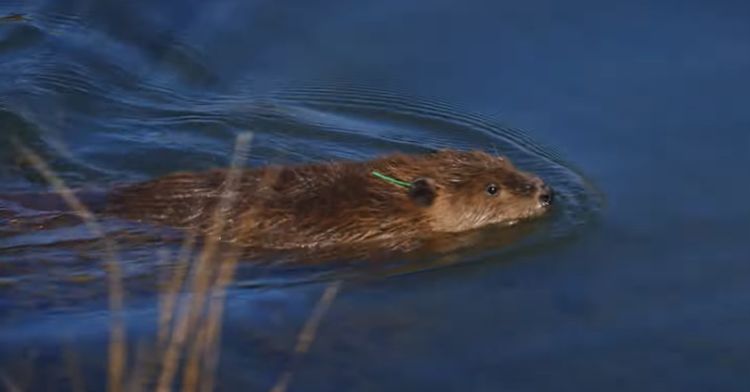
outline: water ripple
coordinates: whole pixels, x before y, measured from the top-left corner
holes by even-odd
[[[75,157],[81,166],[91,166],[122,182],[140,180],[164,173],[164,169],[197,169],[196,161],[206,162],[210,166],[221,165],[231,148],[234,132],[249,129],[256,132],[253,155],[255,161],[292,161],[301,162],[337,159],[367,159],[394,150],[417,152],[439,148],[483,149],[510,157],[519,167],[538,174],[554,187],[560,201],[551,217],[520,229],[513,235],[501,234],[514,240],[499,245],[495,235],[477,248],[492,254],[535,248],[573,235],[595,216],[602,200],[590,183],[556,153],[536,142],[523,131],[506,126],[477,114],[469,114],[444,103],[417,99],[374,89],[329,86],[285,88],[263,95],[230,94],[160,104],[131,117],[110,120],[130,132],[108,131],[98,137],[106,148],[95,147],[90,151],[81,147]],[[63,260],[71,260],[71,251],[90,241],[75,225],[68,230],[57,227],[37,233],[20,233],[4,237],[5,250],[0,250],[0,255],[12,252],[19,262],[30,259],[42,243],[48,258],[58,249]],[[238,277],[238,286],[257,287],[266,284],[295,284],[306,281],[345,277],[356,278],[362,271],[355,268],[319,269],[281,267],[280,271],[264,273],[259,279],[256,267],[243,266]],[[87,81],[79,68],[71,67],[68,71],[39,79],[44,83],[85,94],[107,94],[104,90]],[[120,237],[124,252],[140,256],[131,262],[140,265],[155,255],[160,247],[172,245],[151,241],[132,243],[132,236]],[[412,261],[384,272],[388,275],[427,270],[445,265],[430,258],[430,262]],[[461,250],[451,260],[468,261],[477,259]],[[36,279],[23,263],[25,281]],[[137,282],[143,282],[141,269],[135,267]],[[112,102],[121,103],[128,100],[110,95]],[[368,276],[383,273],[367,270]],[[92,272],[102,266],[94,262]],[[71,271],[80,274],[80,268]]]

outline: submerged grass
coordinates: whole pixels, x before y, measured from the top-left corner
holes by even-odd
[[[110,317],[110,332],[108,348],[107,391],[115,392],[153,390],[164,392],[175,390],[175,381],[180,374],[179,389],[183,391],[212,391],[215,387],[215,374],[220,354],[220,339],[227,289],[232,282],[241,251],[221,243],[222,234],[226,228],[227,217],[236,201],[242,166],[248,154],[252,133],[242,133],[237,138],[230,168],[227,170],[222,195],[212,216],[211,226],[203,236],[189,231],[174,259],[171,274],[160,279],[158,323],[155,345],[138,342],[132,366],[128,367],[128,344],[124,319],[125,294],[122,269],[114,240],[108,236],[95,216],[39,155],[19,143],[15,144],[24,157],[100,241],[106,267]],[[294,370],[313,342],[320,324],[340,289],[341,282],[335,282],[327,286],[297,337],[290,364],[270,390],[274,392],[286,392],[291,382]],[[80,372],[80,362],[70,347],[64,355],[73,390],[82,391],[86,389],[85,378]],[[22,390],[7,374],[0,372],[0,383],[13,392]],[[165,252],[160,255],[160,265],[170,265],[170,255]],[[202,246],[195,256],[196,247],[199,242]]]

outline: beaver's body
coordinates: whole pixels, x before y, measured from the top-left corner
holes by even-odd
[[[373,243],[392,249],[407,249],[416,241],[437,233],[464,231],[495,223],[510,223],[542,214],[552,201],[551,192],[539,179],[515,169],[507,160],[480,152],[461,152],[447,150],[423,155],[407,155],[397,154],[366,162],[341,162],[282,167],[274,166],[242,170],[232,208],[222,215],[226,225],[221,233],[222,240],[248,247],[286,249]],[[213,213],[225,192],[226,171],[216,170],[199,173],[178,173],[113,191],[108,200],[107,212],[126,218],[153,222],[205,232],[211,229]]]

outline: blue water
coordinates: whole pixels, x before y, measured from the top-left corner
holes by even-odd
[[[342,280],[342,288],[322,322],[310,351],[295,365],[290,390],[661,391],[746,391],[750,386],[750,261],[747,169],[750,163],[750,7],[742,2],[612,2],[535,0],[515,3],[500,1],[371,2],[155,1],[4,1],[0,5],[0,194],[42,194],[50,187],[22,158],[16,142],[37,151],[64,181],[76,188],[97,188],[147,179],[178,170],[196,170],[227,165],[237,133],[253,131],[250,165],[369,158],[391,151],[420,152],[432,148],[480,148],[510,156],[521,167],[545,177],[561,195],[556,212],[512,244],[435,256],[440,262],[395,271],[291,269],[262,274],[245,264],[227,298],[217,381],[220,390],[269,390],[288,366],[298,333],[330,280]],[[102,255],[87,229],[69,222],[42,229],[32,223],[46,220],[42,212],[0,203],[0,381],[9,380],[23,390],[75,390],[66,359],[74,351],[80,377],[91,391],[105,386],[109,323]],[[139,233],[118,238],[128,294],[125,311],[132,351],[156,334],[158,251],[167,246]],[[106,229],[119,233],[133,229],[114,222]]]

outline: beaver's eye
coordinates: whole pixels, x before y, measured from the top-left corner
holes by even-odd
[[[493,184],[489,184],[486,189],[487,194],[491,196],[493,196],[497,195],[499,191],[499,187],[497,185]]]

